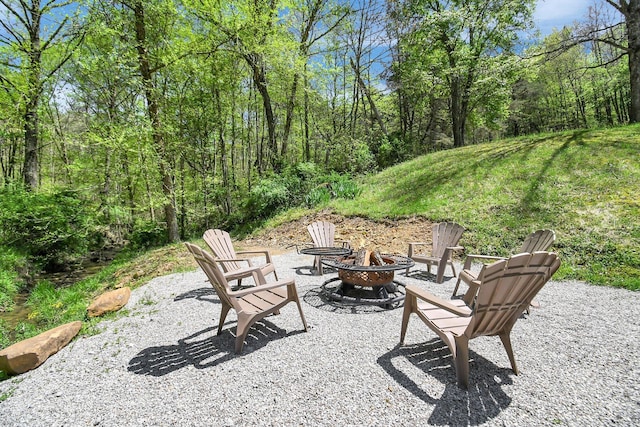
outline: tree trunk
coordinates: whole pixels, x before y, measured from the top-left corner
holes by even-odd
[[[263,102],[263,107],[266,121],[269,153],[268,154],[271,165],[275,171],[279,170],[281,166],[280,158],[278,154],[276,135],[275,117],[270,96],[268,89],[265,70],[261,57],[257,54],[251,53],[244,56],[252,71],[252,77],[257,90],[260,94]]]
[[[629,117],[629,122],[634,123],[640,122],[640,19],[640,0],[604,0],[610,5],[623,15],[625,19],[628,46],[626,49],[628,56],[630,76],[630,94]]]
[[[309,103],[308,86],[307,69],[305,63],[304,86],[304,145],[305,161],[309,162],[311,159],[310,138],[309,125]]]
[[[629,118],[631,123],[640,123],[640,0],[630,0],[628,8],[628,13],[626,16],[628,37],[629,51],[628,57],[630,74],[630,87],[631,101]]]
[[[147,102],[147,112],[152,125],[152,138],[158,154],[159,164],[159,171],[162,178],[162,188],[166,199],[164,203],[164,211],[169,242],[179,242],[180,238],[175,203],[175,195],[173,181],[166,152],[166,141],[160,118],[157,95],[152,78],[152,72],[150,67],[148,54],[146,46],[146,33],[143,1],[136,1],[134,4],[135,26],[139,66],[143,81],[145,95]]]
[[[459,78],[453,77],[454,80],[451,85],[451,110],[452,128],[454,140],[454,147],[462,147],[465,143],[465,137],[466,115],[463,109],[463,104],[460,85]]]
[[[23,175],[23,179],[27,189],[33,190],[37,189],[39,182],[39,161],[38,157],[39,151],[39,122],[38,109],[41,92],[41,65],[40,22],[41,18],[40,1],[33,2],[31,11],[32,23],[28,25],[30,44],[30,50],[28,53],[28,77],[27,102],[24,116],[25,146]]]
[[[28,102],[24,116],[25,122],[24,126],[25,136],[25,147],[23,173],[23,179],[27,189],[32,190],[37,189],[39,180],[39,163],[38,154],[39,148],[38,125],[38,96]]]

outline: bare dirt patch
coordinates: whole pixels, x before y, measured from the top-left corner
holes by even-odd
[[[322,211],[312,215],[308,215],[296,220],[262,232],[256,235],[241,241],[242,246],[248,248],[269,248],[274,254],[295,250],[295,246],[301,247],[312,242],[307,230],[307,225],[320,219],[336,224],[336,239],[349,241],[353,248],[365,248],[385,253],[407,254],[408,242],[430,242],[432,222],[420,217],[413,217],[404,219],[376,221],[360,217],[346,217],[327,211]]]

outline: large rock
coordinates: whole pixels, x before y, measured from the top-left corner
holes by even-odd
[[[17,343],[0,351],[0,370],[12,375],[24,373],[41,365],[50,356],[54,354],[69,343],[77,334],[82,326],[82,321],[75,321],[55,328],[23,341]]]
[[[117,311],[118,310],[127,304],[131,294],[131,289],[127,287],[122,288],[107,292],[103,294],[94,300],[87,309],[87,313],[89,317],[97,317],[109,312]]]

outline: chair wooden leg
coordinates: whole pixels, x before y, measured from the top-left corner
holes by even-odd
[[[519,372],[516,363],[512,348],[510,337],[510,332],[505,332],[500,334],[499,336],[507,352],[511,365],[513,371],[517,376]]]
[[[417,302],[415,296],[408,293],[405,297],[404,307],[401,328],[400,344],[403,344],[405,339],[409,318],[414,309]]]
[[[459,275],[458,278],[452,294],[452,297],[455,297],[457,293],[461,280],[461,278]]]
[[[298,308],[301,319],[303,323],[304,329],[306,331],[308,331],[308,327],[306,321],[301,305],[297,292],[295,285],[288,285],[287,289],[288,293],[288,297],[290,301],[294,301],[296,304]]]
[[[244,343],[246,337],[253,323],[253,317],[238,315],[238,321],[236,331],[235,351],[237,354],[241,353]]]
[[[306,320],[306,319],[302,310],[301,304],[297,296],[295,301],[298,308],[301,319],[303,324],[304,330],[304,331],[308,331],[308,326]]]
[[[446,261],[442,260],[438,265],[437,268],[437,272],[436,283],[443,283],[444,273],[447,265]]]
[[[469,375],[469,359],[468,338],[465,336],[455,337],[455,347],[454,359],[458,386],[465,389],[468,389]]]
[[[223,303],[222,305],[219,323],[218,332],[217,330],[217,335],[221,335],[222,329],[228,313],[231,307]]]

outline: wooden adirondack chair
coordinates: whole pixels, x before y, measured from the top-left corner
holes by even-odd
[[[528,236],[523,243],[518,253],[530,253],[538,251],[548,251],[555,241],[555,233],[551,230],[537,230]],[[463,268],[458,278],[452,295],[455,296],[458,290],[461,281],[462,281],[469,285],[475,280],[477,279],[477,274],[471,271],[471,265],[474,260],[487,261],[485,260],[494,261],[506,259],[506,257],[470,254],[466,258]]]
[[[441,299],[413,285],[407,286],[402,323],[400,342],[404,342],[410,315],[414,313],[447,344],[453,356],[459,387],[468,388],[469,372],[469,340],[481,336],[499,336],[507,352],[514,373],[519,374],[511,345],[510,334],[513,326],[534,297],[560,266],[560,260],[555,253],[541,252],[519,254],[483,267],[478,277],[477,293],[469,298],[473,304],[467,305],[463,300],[457,299],[449,301]]]
[[[308,225],[307,228],[313,242],[314,247],[336,247],[335,234],[335,224],[324,221],[317,221]],[[315,256],[313,267],[318,270],[318,274],[323,275],[322,262],[322,256]],[[339,245],[345,248],[349,248],[349,242],[340,240]]]
[[[252,254],[257,255],[261,254],[265,256],[265,264],[260,265],[260,269],[263,276],[273,273],[276,280],[279,280],[269,251],[265,250],[249,251],[235,251],[229,233],[223,230],[217,229],[209,229],[204,233],[203,238],[206,243],[214,254],[216,258],[220,263],[223,273],[228,281],[238,279],[238,286],[240,286],[242,278],[248,277],[245,270],[254,266],[250,259],[243,257],[241,258],[237,255],[248,255]],[[241,263],[246,263],[246,267],[242,267]]]
[[[270,283],[266,283],[260,267],[256,266],[246,269],[247,276],[254,274],[259,278],[256,286],[234,291],[231,288],[225,275],[219,266],[222,262],[213,258],[213,256],[196,245],[186,242],[185,244],[205,273],[216,292],[222,305],[217,335],[220,335],[227,315],[230,309],[234,309],[237,314],[237,325],[236,330],[235,353],[241,353],[245,339],[252,325],[267,316],[273,314],[279,314],[279,310],[290,302],[295,302],[298,308],[305,332],[307,329],[307,325],[298,296],[294,279],[285,279]]]
[[[437,266],[436,283],[442,283],[444,278],[444,274],[447,264],[451,267],[454,277],[456,274],[452,259],[453,251],[458,250],[462,250],[465,248],[457,245],[465,229],[461,225],[451,222],[444,222],[433,225],[432,232],[431,254],[416,253],[418,247],[422,245],[428,245],[428,243],[422,242],[409,242],[408,257],[412,259],[417,263],[423,263],[427,264],[429,274],[431,271],[431,265]],[[409,269],[407,269],[407,274],[409,273]]]

